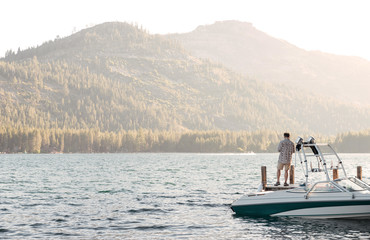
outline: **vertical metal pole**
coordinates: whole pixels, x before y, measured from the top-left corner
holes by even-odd
[[[341,166],[345,177],[347,178],[347,175],[343,164],[339,156],[338,155],[330,145],[328,143],[327,147],[328,146],[336,156],[338,160],[338,162]],[[339,165],[338,166],[339,168]]]
[[[327,179],[327,181],[330,181],[330,179],[327,168],[326,163],[326,161],[322,153],[320,148],[315,143],[315,146],[318,151],[321,158],[323,162],[323,165],[324,169]]]
[[[304,158],[305,166],[306,170],[305,168],[305,176],[306,180],[305,185],[307,189],[308,183],[308,167],[307,158],[304,150],[304,146],[302,146],[302,150]]]
[[[301,156],[301,152],[298,152],[298,154],[300,161],[302,169],[302,173],[305,174],[305,170],[303,164],[302,157]]]

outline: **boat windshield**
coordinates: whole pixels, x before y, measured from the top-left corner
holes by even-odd
[[[310,192],[322,193],[327,192],[341,192],[341,190],[336,186],[333,183],[329,182],[319,182],[315,184]]]
[[[304,193],[308,191],[303,187],[298,187],[300,188],[293,188],[295,189],[288,190],[288,192],[295,193]]]
[[[354,182],[347,179],[339,179],[335,181],[336,183],[345,189],[351,192],[358,191],[364,191],[365,189],[361,186]]]

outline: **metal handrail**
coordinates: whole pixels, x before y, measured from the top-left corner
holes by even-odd
[[[358,184],[362,187],[368,190],[370,190],[370,185],[360,179],[353,177],[352,177],[347,178],[351,181],[352,181],[357,184]]]

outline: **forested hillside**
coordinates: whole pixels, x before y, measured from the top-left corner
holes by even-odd
[[[199,57],[206,58],[223,64],[229,68],[260,80],[275,84],[280,83],[284,83],[294,87],[299,90],[304,90],[313,93],[331,97],[341,101],[347,101],[351,102],[355,101],[360,104],[370,105],[370,95],[368,94],[370,87],[370,61],[356,57],[342,56],[315,51],[308,51],[299,48],[283,40],[275,38],[257,29],[250,23],[234,21],[222,21],[210,25],[200,26],[192,32],[181,34],[173,34],[166,36],[172,39],[177,39],[193,54]]]
[[[82,31],[68,37],[47,42],[40,46],[15,53],[10,50],[0,62],[0,118],[1,126],[7,129],[46,129],[70,129],[74,131],[89,130],[93,129],[99,132],[137,131],[141,128],[162,131],[182,132],[190,130],[211,130],[254,131],[268,129],[272,131],[293,131],[303,133],[335,134],[340,132],[370,128],[370,109],[356,107],[312,95],[305,95],[289,87],[269,85],[236,73],[221,65],[192,56],[177,42],[158,35],[152,35],[137,27],[124,23],[105,23]]]

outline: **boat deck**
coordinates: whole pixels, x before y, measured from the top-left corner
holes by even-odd
[[[274,191],[287,190],[299,187],[299,184],[290,184],[289,186],[285,186],[282,184],[278,186],[271,185],[267,185],[265,191]]]

